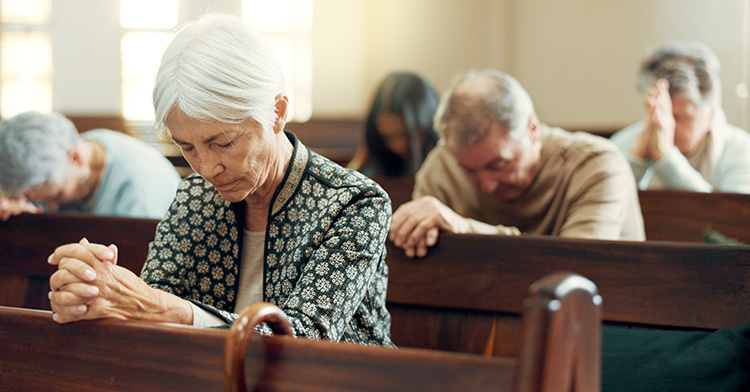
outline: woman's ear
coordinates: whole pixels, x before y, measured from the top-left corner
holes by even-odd
[[[285,129],[288,110],[288,96],[280,94],[276,98],[275,110],[276,118],[273,127],[274,133],[277,134],[281,133]]]
[[[535,142],[539,139],[539,120],[536,114],[532,113],[529,118],[528,124],[528,128],[530,136],[532,141]]]
[[[78,166],[82,166],[84,162],[80,152],[77,146],[74,147],[68,150],[67,154],[68,156],[68,160],[69,164]]]

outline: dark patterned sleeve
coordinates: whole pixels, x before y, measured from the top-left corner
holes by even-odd
[[[387,270],[384,265],[385,242],[391,217],[391,203],[386,193],[376,185],[365,188],[351,187],[345,192],[329,190],[330,194],[318,200],[318,206],[325,205],[325,215],[315,223],[319,226],[312,230],[312,244],[301,251],[310,259],[301,267],[296,285],[281,307],[289,317],[297,336],[340,341],[348,328],[358,328],[358,331],[347,331],[367,341],[377,341],[375,330],[383,320],[376,320],[378,311],[371,305],[379,303],[384,310]],[[352,319],[357,320],[358,327],[352,325]]]
[[[226,201],[212,191],[209,184],[197,177],[187,177],[179,186],[174,200],[163,220],[158,224],[154,241],[149,246],[148,256],[141,273],[141,278],[152,287],[168,292],[191,302],[228,322],[233,321],[237,316],[228,311],[234,304],[237,274],[239,266],[235,262],[239,254],[238,233],[233,224],[234,218],[233,212]]]

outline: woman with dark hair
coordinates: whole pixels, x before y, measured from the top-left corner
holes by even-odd
[[[349,164],[349,168],[357,170],[369,176],[377,175],[396,176],[411,176],[415,174],[427,154],[436,144],[438,136],[433,127],[433,120],[439,101],[437,93],[430,83],[416,74],[405,72],[396,72],[389,75],[382,81],[376,93],[366,122],[365,141]]]

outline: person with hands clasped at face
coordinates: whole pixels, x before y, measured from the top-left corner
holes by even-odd
[[[638,78],[638,86],[644,96],[645,115],[643,121],[631,125],[613,135],[611,139],[626,155],[640,189],[674,189],[699,192],[719,192],[750,193],[750,133],[728,123],[721,107],[721,94],[720,65],[716,56],[706,46],[696,42],[672,42],[660,47],[642,63]]]
[[[536,116],[531,99],[521,85],[509,75],[489,70],[469,72],[458,77],[439,103],[435,124],[441,138],[439,144],[428,156],[415,178],[413,200],[400,206],[394,214],[389,238],[410,257],[427,255],[427,248],[436,244],[439,232],[514,235],[525,233],[585,238],[637,240],[645,240],[643,223],[634,180],[627,163],[621,152],[607,140],[585,133],[571,133],[544,125]]]
[[[672,103],[669,94],[669,82],[665,79],[659,79],[654,85],[649,87],[644,102],[646,109],[646,118],[644,122],[644,129],[638,136],[630,151],[633,156],[643,159],[648,159],[657,162],[664,158],[674,146],[675,128],[675,120],[672,111]]]
[[[59,246],[49,260],[59,268],[52,277],[50,298],[57,322],[102,318],[137,319],[186,324],[200,327],[223,326],[236,320],[241,309],[262,300],[277,305],[287,314],[296,336],[354,343],[394,346],[390,339],[390,315],[385,307],[388,268],[385,263],[385,242],[391,216],[391,201],[381,187],[361,173],[341,167],[308,149],[292,134],[284,131],[288,106],[282,70],[270,46],[239,17],[224,15],[208,15],[182,28],[167,48],[155,80],[154,99],[157,127],[176,143],[195,172],[182,181],[171,206],[158,226],[140,277],[117,265],[117,248],[83,242]],[[271,333],[262,326],[257,331]]]

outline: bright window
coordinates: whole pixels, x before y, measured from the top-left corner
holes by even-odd
[[[4,24],[47,24],[51,18],[51,0],[3,0],[0,4],[0,21]]]
[[[303,122],[309,120],[312,114],[312,0],[243,0],[243,16],[254,28],[266,37],[276,53],[284,70],[287,90],[290,102],[288,121]]]
[[[2,25],[0,32],[0,116],[7,118],[24,111],[31,110],[46,112],[52,111],[53,66],[52,59],[52,40],[48,31],[51,14],[51,0],[3,0],[0,4],[0,21]]]
[[[160,63],[162,55],[173,36],[172,32],[178,21],[178,0],[121,0],[121,25],[125,30],[121,43],[122,85],[122,109],[124,119],[132,121],[154,121],[154,111],[152,103],[152,94],[154,79]]]

